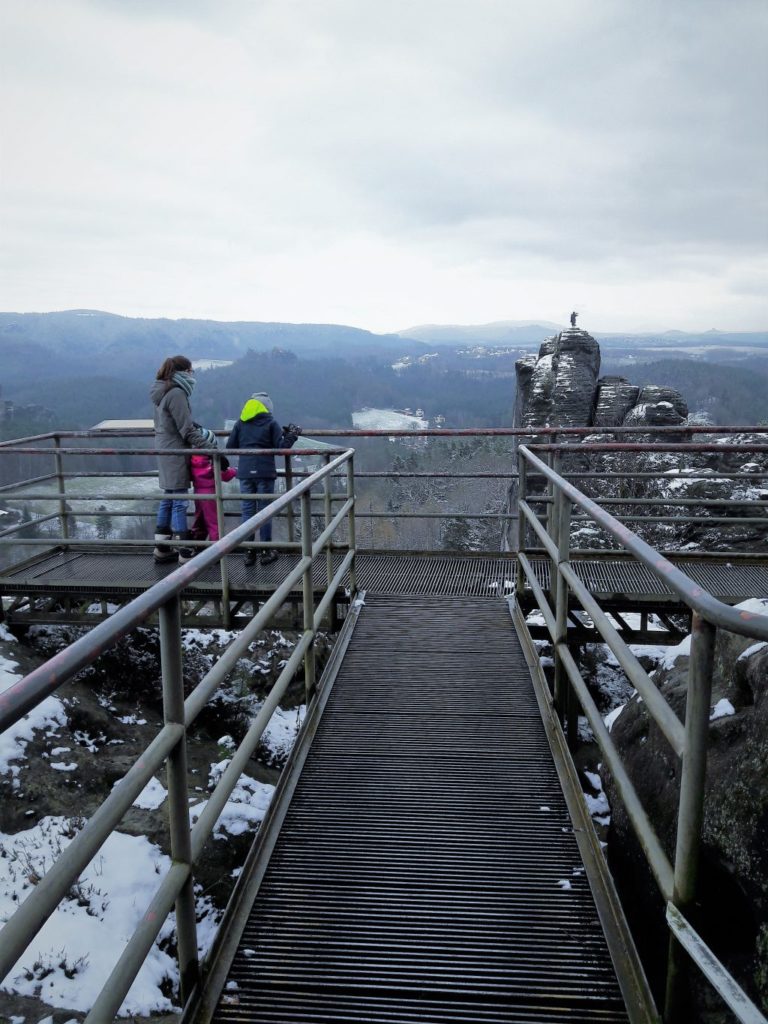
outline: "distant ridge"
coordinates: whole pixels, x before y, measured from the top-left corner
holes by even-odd
[[[549,335],[562,329],[564,325],[546,321],[526,320],[522,321],[506,320],[477,325],[446,325],[430,324],[420,325],[397,331],[401,337],[428,343],[452,345],[461,344],[497,344],[524,345],[543,340]]]

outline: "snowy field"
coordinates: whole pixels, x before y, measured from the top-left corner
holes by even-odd
[[[209,359],[198,359],[196,360],[192,360],[192,366],[195,371],[203,371],[221,368],[233,365],[233,360]]]
[[[413,414],[409,414],[389,409],[366,408],[352,413],[353,428],[364,430],[409,430],[426,429],[429,425],[428,420]]]
[[[155,477],[100,477],[72,479],[67,481],[66,500],[74,512],[83,511],[95,511],[99,505],[104,505],[109,515],[119,516],[120,512],[135,511],[145,506],[150,495],[158,494],[158,481]],[[14,492],[10,490],[3,496],[9,507],[19,508],[26,503],[39,516],[58,511],[59,503],[58,498],[47,500],[27,502],[22,499],[14,499]],[[39,490],[55,491],[55,483],[40,485]],[[127,494],[131,496],[127,498],[115,498],[119,494]]]

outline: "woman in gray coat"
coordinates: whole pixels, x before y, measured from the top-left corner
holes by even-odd
[[[154,405],[155,448],[159,450],[187,448],[217,448],[214,432],[193,422],[189,399],[196,384],[191,362],[186,356],[177,355],[167,358],[162,364],[150,389],[150,396]],[[187,524],[187,499],[164,498],[160,503],[157,513],[154,556],[155,562],[186,561],[194,556],[196,550],[189,548],[173,549],[162,543],[173,537],[183,540],[190,539]],[[169,455],[159,457],[159,487],[168,494],[178,494],[189,489],[191,481],[189,456]]]

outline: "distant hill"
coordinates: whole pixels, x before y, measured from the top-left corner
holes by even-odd
[[[0,350],[3,362],[3,383],[29,382],[31,377],[60,378],[89,374],[134,377],[137,370],[143,374],[155,369],[167,355],[181,352],[194,359],[237,359],[249,351],[267,351],[276,347],[307,355],[374,352],[399,357],[405,351],[416,352],[421,348],[416,342],[342,325],[241,322],[221,322],[208,320],[131,318],[93,310],[73,310],[47,313],[0,313]]]
[[[145,418],[150,412],[146,390],[163,358],[180,352],[202,362],[226,364],[199,374],[194,409],[206,423],[217,425],[234,416],[249,391],[265,388],[275,397],[280,414],[310,427],[349,425],[352,412],[363,407],[423,408],[428,416],[445,415],[449,426],[498,426],[510,424],[515,391],[515,360],[561,328],[547,321],[505,321],[476,326],[428,325],[409,329],[408,336],[375,333],[343,325],[133,318],[84,309],[52,313],[0,313],[0,384],[3,400],[48,411],[60,427],[81,428],[107,418]],[[600,335],[604,373],[621,373],[636,383],[647,381],[677,384],[693,408],[708,410],[721,423],[766,418],[764,396],[768,387],[768,332],[739,333],[717,332],[692,333],[672,332],[653,335]]]
[[[398,336],[436,345],[479,345],[498,344],[514,346],[537,344],[552,334],[563,329],[563,325],[542,321],[499,321],[480,325],[444,325],[430,324],[411,327],[397,332]]]
[[[604,352],[618,347],[630,351],[647,350],[646,357],[659,359],[657,352],[678,352],[713,360],[725,354],[731,355],[737,352],[759,351],[768,347],[768,331],[756,332],[736,332],[711,329],[703,332],[689,332],[674,330],[658,332],[632,333],[589,331],[599,341]],[[500,346],[525,348],[534,351],[547,338],[563,330],[565,326],[546,321],[523,321],[509,320],[477,325],[450,325],[428,324],[411,327],[398,331],[398,336],[434,346],[456,347],[481,346]],[[589,324],[583,324],[588,331]]]

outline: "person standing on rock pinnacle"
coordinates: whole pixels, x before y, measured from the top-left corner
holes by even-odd
[[[576,321],[578,314],[576,311],[572,311],[570,315],[570,323],[571,327],[576,327]]]

